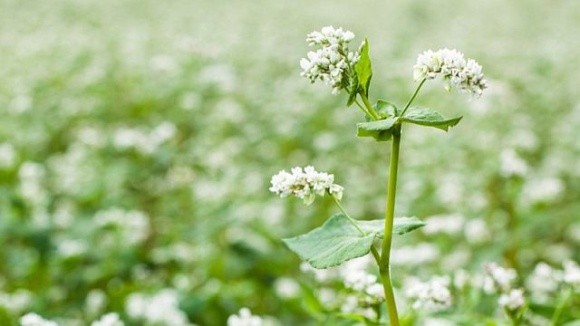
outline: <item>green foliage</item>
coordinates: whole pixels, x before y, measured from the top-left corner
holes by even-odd
[[[398,118],[389,117],[383,120],[369,121],[365,122],[357,123],[357,137],[371,137],[379,141],[387,141],[391,139],[393,130],[395,124],[398,120]]]
[[[363,234],[353,226],[346,216],[342,214],[336,214],[331,217],[321,226],[303,235],[283,240],[289,248],[314,267],[320,269],[337,266],[351,259],[363,256],[369,252],[375,238],[376,234],[373,233]]]
[[[379,99],[375,105],[373,107],[379,115],[383,118],[391,117],[395,117],[398,116],[398,111],[397,107],[393,104],[385,100]]]
[[[368,96],[370,83],[371,82],[372,74],[371,60],[369,54],[369,43],[366,37],[359,51],[360,55],[360,59],[355,66],[355,70],[358,80],[358,84],[361,92],[366,96]]]
[[[336,214],[331,217],[321,226],[303,235],[283,240],[290,249],[296,253],[304,260],[310,263],[313,267],[321,269],[340,265],[349,260],[368,254],[375,238],[376,237],[382,238],[384,233],[384,220],[355,221],[364,232],[363,235],[344,214]],[[425,225],[426,224],[415,217],[401,217],[394,220],[394,233],[401,235],[412,231]]]
[[[444,118],[441,114],[435,111],[428,108],[418,107],[410,107],[404,114],[400,119],[402,122],[406,122],[418,125],[427,126],[437,128],[446,131],[450,128],[458,124],[462,117],[455,118],[449,119]]]

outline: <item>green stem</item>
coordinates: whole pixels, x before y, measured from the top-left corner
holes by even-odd
[[[373,120],[379,120],[380,118],[365,94],[363,92],[359,92],[359,94],[370,115]]]
[[[558,320],[566,305],[568,301],[571,296],[571,291],[568,291],[560,301],[552,317],[551,324],[551,325],[556,326]]]
[[[392,148],[390,161],[385,219],[384,234],[382,243],[381,262],[379,267],[385,293],[385,298],[389,313],[390,325],[395,326],[399,326],[398,314],[391,281],[390,272],[390,257],[394,220],[395,197],[396,191],[398,167],[401,133],[401,127],[400,125],[393,128]]]
[[[368,116],[372,118],[373,117],[369,111],[361,104],[360,103],[359,101],[355,99],[354,103],[357,104],[358,107]]]
[[[416,97],[419,91],[427,79],[423,79],[420,83],[416,89],[414,93],[405,106],[403,110],[399,116],[403,116],[406,111],[410,106]]]
[[[366,235],[366,234],[359,226],[355,219],[350,216],[343,207],[340,203],[340,201],[333,195],[331,195],[337,205],[344,216],[346,216],[349,221],[362,235]]]

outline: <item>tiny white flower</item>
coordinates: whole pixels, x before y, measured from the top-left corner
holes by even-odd
[[[500,306],[509,310],[514,311],[522,307],[525,303],[525,301],[523,293],[523,289],[512,289],[509,293],[501,295],[498,301]]]
[[[44,318],[34,313],[28,313],[20,318],[20,325],[23,326],[59,326],[56,322],[44,319]]]
[[[247,308],[241,308],[238,315],[232,315],[228,317],[227,322],[227,326],[259,326],[263,325],[263,319],[258,316],[251,315],[251,311]]]
[[[572,261],[567,261],[563,264],[564,268],[564,271],[563,280],[565,283],[575,287],[580,287],[580,267],[576,262]]]
[[[517,274],[515,270],[510,268],[506,268],[502,267],[495,263],[489,263],[484,266],[487,278],[484,281],[483,288],[486,293],[492,293],[496,291],[505,292],[510,290],[513,283],[517,279]]]
[[[122,321],[117,313],[109,313],[105,315],[104,315],[98,320],[91,323],[91,326],[124,326],[124,322]]]
[[[424,309],[430,311],[441,311],[449,308],[452,304],[452,298],[451,293],[448,287],[449,287],[450,280],[445,277],[434,277],[426,282],[423,282],[414,278],[410,278],[406,279],[404,284],[406,297],[412,302],[412,307],[415,309]]]

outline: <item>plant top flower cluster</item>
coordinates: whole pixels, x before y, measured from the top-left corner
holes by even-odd
[[[317,80],[323,81],[333,89],[332,94],[338,94],[340,90],[345,89],[350,85],[350,76],[354,66],[359,59],[359,54],[355,51],[350,51],[348,45],[355,36],[352,32],[341,28],[336,29],[331,26],[325,26],[320,32],[316,31],[307,35],[307,41],[310,46],[321,46],[321,48],[315,51],[311,51],[307,54],[307,58],[303,58],[300,62],[302,70],[301,76],[308,78],[313,83]]]
[[[334,175],[323,172],[318,172],[311,165],[304,168],[298,167],[291,168],[291,174],[283,170],[271,178],[271,184],[270,191],[277,194],[281,197],[286,197],[293,195],[303,200],[306,205],[313,204],[316,195],[324,196],[326,192],[340,200],[343,194],[343,187],[334,183]]]
[[[483,91],[487,86],[486,81],[482,72],[482,67],[473,59],[465,59],[464,54],[454,49],[451,50],[446,48],[436,51],[428,50],[419,55],[413,73],[415,81],[420,81],[426,79],[433,79],[440,75],[448,83],[446,87],[448,90],[452,87],[468,92],[477,97],[481,95]]]

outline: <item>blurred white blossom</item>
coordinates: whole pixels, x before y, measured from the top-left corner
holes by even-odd
[[[484,280],[483,288],[486,293],[501,292],[506,292],[510,290],[513,284],[517,277],[517,272],[513,269],[500,266],[496,263],[488,263],[484,265],[484,270],[486,274],[486,278]]]
[[[452,303],[452,297],[449,288],[450,279],[446,277],[432,277],[429,281],[423,282],[415,278],[411,277],[404,280],[405,297],[412,302],[412,307],[418,310],[423,309],[429,311],[438,311],[445,310],[451,307]]]
[[[502,294],[499,298],[498,302],[500,306],[509,310],[514,311],[522,307],[525,303],[524,295],[523,293],[523,289],[513,289],[506,293]]]
[[[580,287],[580,267],[576,262],[569,260],[571,261],[568,261],[564,262],[563,267],[564,267],[563,274],[563,281],[571,286],[576,287]]]
[[[20,325],[23,326],[57,326],[59,325],[55,322],[50,320],[45,319],[37,314],[33,313],[28,313],[20,318]]]
[[[9,143],[0,143],[0,170],[12,168],[16,162],[16,156],[17,158],[16,151],[13,145]]]
[[[252,315],[250,310],[247,308],[241,308],[237,315],[230,315],[227,320],[227,326],[263,326],[263,319],[258,316]]]
[[[180,311],[178,299],[176,291],[172,289],[163,289],[154,295],[149,296],[139,293],[133,293],[126,299],[125,306],[125,310],[128,316],[137,321],[144,321],[153,324],[159,324],[177,326],[183,326],[190,325],[184,312]]]
[[[517,154],[513,149],[504,149],[501,153],[500,171],[502,175],[506,177],[517,176],[521,177],[525,176],[528,171],[528,164],[520,157]]]
[[[91,323],[91,326],[124,326],[124,324],[117,313],[110,313],[103,315],[100,319]]]

